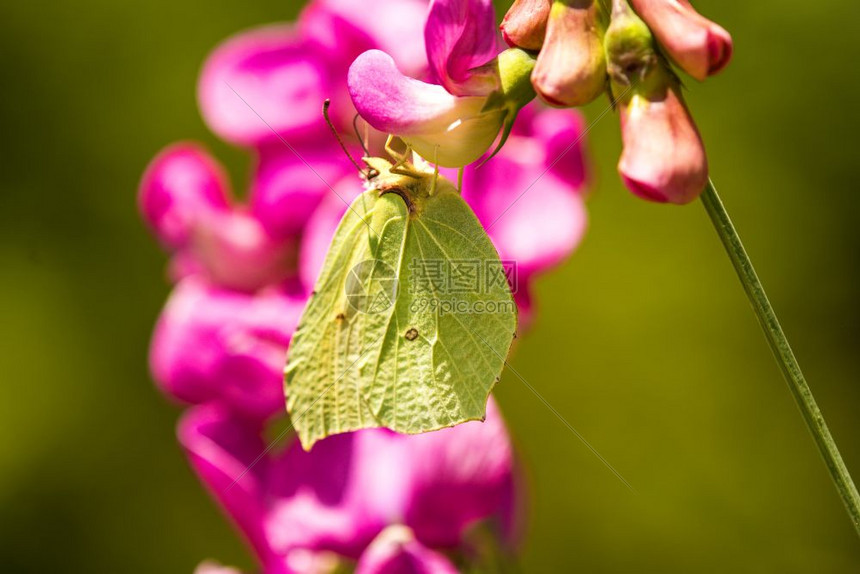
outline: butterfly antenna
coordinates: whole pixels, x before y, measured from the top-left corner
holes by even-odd
[[[354,117],[352,122],[354,130],[355,135],[359,142],[366,157],[370,155],[367,144],[366,139],[366,130],[364,138],[359,132],[358,123],[360,116],[357,112]]]
[[[326,122],[340,146],[349,160],[364,177],[368,179],[372,179],[371,171],[363,169],[355,160],[350,153],[342,139],[330,119],[328,111],[331,103],[330,99],[326,99],[323,104],[323,115]]]

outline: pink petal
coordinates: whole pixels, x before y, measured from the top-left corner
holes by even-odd
[[[288,136],[307,133],[315,128],[325,129],[321,112],[322,103],[333,91],[329,84],[326,61],[313,42],[298,35],[291,25],[271,25],[239,34],[220,45],[206,61],[199,81],[198,94],[202,114],[212,130],[227,141],[242,145],[256,145],[277,139],[277,134]]]
[[[279,142],[261,148],[259,161],[251,193],[251,212],[271,236],[281,239],[294,237],[301,233],[313,213],[330,190],[329,186],[337,183],[346,176],[355,173],[355,169],[337,144],[332,134],[329,142],[302,146],[299,156]]]
[[[296,549],[327,550],[355,558],[385,526],[403,521],[413,529],[421,542],[433,546],[454,546],[461,543],[464,530],[478,520],[495,519],[504,522],[509,516],[512,503],[512,455],[510,441],[495,403],[491,400],[488,404],[487,422],[471,422],[453,428],[422,435],[399,435],[383,429],[372,429],[330,437],[317,443],[310,452],[304,452],[296,441],[271,466],[270,496],[273,501],[266,528],[270,542],[279,554],[288,556]]]
[[[179,143],[166,148],[155,157],[145,171],[140,186],[138,199],[139,207],[144,219],[162,243],[172,249],[180,248],[186,244],[196,223],[203,217],[211,214],[228,212],[229,206],[227,178],[221,167],[202,147],[192,143]]]
[[[212,282],[232,289],[252,291],[282,280],[294,274],[296,244],[296,238],[290,237],[280,240],[272,237],[258,220],[243,209],[214,215],[204,219],[195,229],[190,246],[194,259],[199,262]]]
[[[348,82],[350,93],[357,110],[371,126],[383,132],[398,135],[424,157],[447,167],[458,167],[475,161],[488,149],[497,136],[504,117],[504,110],[481,114],[485,99],[480,97],[454,97],[440,86],[426,83],[404,76],[397,68],[392,58],[381,51],[371,50],[359,56],[350,68]]]
[[[545,147],[546,153],[545,165],[563,181],[581,192],[588,181],[588,165],[585,142],[586,124],[581,114],[572,110],[545,109],[535,114],[531,124],[532,135]]]
[[[474,70],[495,58],[499,53],[494,9],[491,0],[432,0],[424,34],[431,71],[439,80],[449,93],[460,96],[487,95],[499,86],[497,78],[492,72]]]
[[[513,485],[511,444],[494,402],[488,403],[487,422],[472,422],[450,429],[422,435],[399,435],[384,429],[373,429],[333,436],[318,442],[310,452],[305,452],[296,440],[281,454],[267,454],[228,491],[225,487],[231,485],[263,451],[256,427],[231,416],[226,410],[214,406],[194,407],[180,426],[180,437],[202,479],[210,487],[255,545],[263,562],[290,571],[307,572],[308,560],[316,564],[326,551],[354,559],[371,559],[379,548],[368,554],[364,550],[389,524],[407,523],[416,533],[416,539],[429,546],[455,546],[461,543],[464,530],[477,520],[509,520],[513,497]],[[405,549],[420,558],[424,553],[420,546],[410,545]]]
[[[284,411],[282,376],[289,341],[305,303],[304,294],[275,288],[253,295],[213,287],[196,276],[185,279],[175,288],[157,324],[150,351],[150,362],[154,377],[164,392],[184,402],[195,403],[219,401],[253,418],[262,418]]]
[[[224,508],[254,549],[262,563],[269,562],[271,553],[262,528],[265,511],[265,486],[261,479],[265,474],[267,462],[264,458],[253,464],[266,447],[260,436],[258,427],[231,416],[226,409],[212,405],[190,408],[181,419],[178,429],[178,437],[189,458],[190,464],[212,495]]]
[[[356,567],[355,574],[454,574],[458,572],[455,566],[442,554],[428,548],[417,541],[412,533],[406,526],[391,526],[381,533],[373,542],[362,555]]]
[[[369,49],[377,48],[394,55],[397,65],[411,75],[418,75],[427,65],[426,55],[422,33],[427,11],[427,3],[422,0],[376,0],[370,10],[367,5],[353,0],[313,0],[302,13],[299,24],[306,35],[315,39],[334,55],[348,64],[361,53]]]
[[[388,519],[385,513],[390,501],[398,498],[394,481],[398,470],[387,464],[392,448],[397,448],[388,431],[374,430],[332,436],[317,443],[310,452],[304,451],[296,440],[273,464],[269,484],[272,503],[266,523],[266,531],[272,546],[290,562],[290,555],[297,549],[324,550],[355,558],[385,525]],[[384,475],[379,472],[384,469],[389,472]]]
[[[505,510],[511,506],[513,470],[513,455],[511,442],[495,401],[491,398],[488,402],[486,420],[465,423],[452,428],[423,434],[402,437],[404,462],[402,468],[409,469],[409,496],[405,513],[405,523],[411,528],[422,543],[435,547],[453,547],[461,543],[464,531],[476,521],[491,519],[501,520]]]

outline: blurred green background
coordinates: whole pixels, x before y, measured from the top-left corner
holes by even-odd
[[[190,572],[204,557],[249,567],[251,558],[189,470],[173,438],[178,411],[152,387],[145,363],[150,332],[169,288],[164,278],[165,259],[135,213],[135,191],[143,167],[162,146],[179,139],[201,139],[228,165],[240,190],[247,175],[246,156],[208,134],[195,108],[197,70],[211,47],[243,27],[292,18],[301,3],[278,1],[65,1],[0,4],[0,147],[0,362],[0,569],[4,572]],[[497,392],[527,470],[532,499],[523,562],[526,572],[719,572],[840,573],[860,571],[860,546],[701,205],[676,208],[643,203],[623,190],[613,170],[620,150],[616,117],[606,116],[590,132],[595,171],[590,230],[580,250],[563,268],[539,281],[539,322],[517,348],[513,364],[636,488],[629,492],[513,375],[506,374]],[[726,72],[703,85],[690,81],[688,96],[707,144],[714,178],[748,246],[851,470],[860,478],[860,379],[858,301],[860,234],[856,133],[860,133],[858,57],[859,4],[841,0],[729,2],[701,1],[696,6],[732,32],[737,56]],[[586,110],[595,119],[605,101]]]

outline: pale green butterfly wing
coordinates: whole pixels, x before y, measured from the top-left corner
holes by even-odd
[[[496,251],[471,210],[451,184],[440,179],[436,193],[427,197],[433,179],[425,174],[408,180],[383,172],[377,187],[386,188],[386,177],[392,178],[394,192],[367,191],[352,204],[337,230],[318,283],[291,344],[285,382],[288,409],[303,445],[308,449],[317,440],[329,435],[368,427],[387,427],[402,433],[422,433],[485,417],[486,400],[501,372],[516,329],[516,309]],[[467,271],[468,280],[452,285],[455,268]],[[428,273],[442,267],[445,273],[428,277]],[[399,192],[411,199],[412,212]]]

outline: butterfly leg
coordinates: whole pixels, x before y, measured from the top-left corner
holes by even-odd
[[[391,158],[396,160],[391,169],[399,168],[408,163],[411,153],[411,145],[406,144],[406,149],[402,154],[393,148],[392,144],[395,138],[394,134],[390,134],[387,139],[384,148]]]
[[[432,197],[435,193],[437,187],[437,183],[439,174],[438,155],[438,151],[439,147],[437,143],[434,149],[434,171],[433,178],[429,195]]]
[[[392,143],[395,137],[393,134],[389,134],[389,135],[384,146],[385,151],[388,153],[391,158],[396,159],[401,159],[400,154],[392,147]]]
[[[413,177],[417,177],[415,168],[408,164],[412,153],[412,149],[411,145],[407,145],[405,152],[389,170],[391,173]]]

